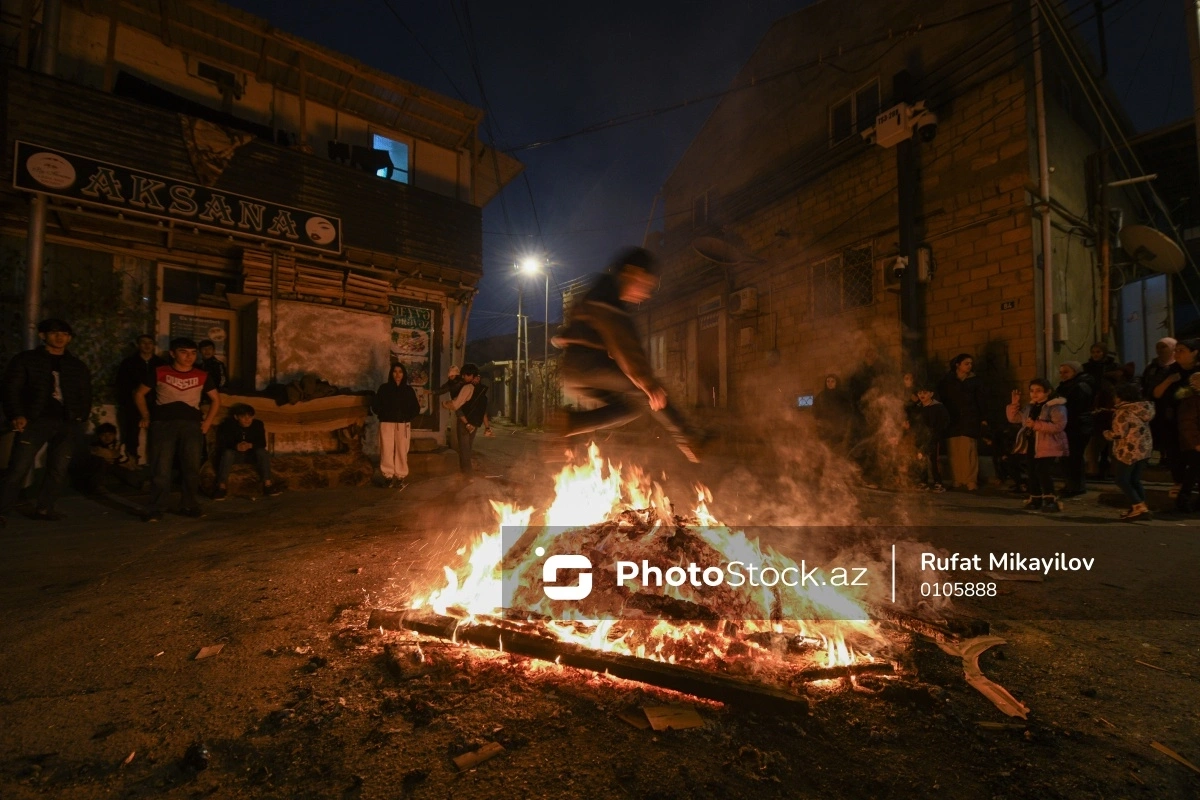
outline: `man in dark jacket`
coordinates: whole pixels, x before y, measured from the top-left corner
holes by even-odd
[[[1123,368],[1109,352],[1107,346],[1102,343],[1096,343],[1090,348],[1090,359],[1082,364],[1083,372],[1092,377],[1094,395],[1092,419],[1092,434],[1090,438],[1092,466],[1098,478],[1104,478],[1108,470],[1110,443],[1103,436],[1103,432],[1110,428],[1116,399],[1115,388],[1125,380]]]
[[[255,410],[251,405],[238,403],[232,407],[227,418],[218,426],[217,441],[219,454],[216,487],[212,499],[219,501],[227,498],[227,480],[234,464],[240,459],[249,459],[255,463],[263,485],[263,494],[270,497],[282,492],[272,481],[270,455],[267,449],[266,431],[263,422],[255,419]]]
[[[135,391],[145,382],[153,377],[156,368],[167,362],[155,353],[155,341],[152,336],[144,334],[136,338],[136,352],[122,361],[118,367],[115,382],[115,395],[117,408],[120,438],[126,454],[136,463],[139,456],[140,422],[141,416],[133,396]]]
[[[15,506],[23,484],[42,445],[48,445],[46,469],[36,502],[34,517],[41,520],[56,520],[62,518],[53,508],[68,473],[71,460],[80,441],[92,406],[91,374],[86,365],[66,349],[73,335],[70,324],[58,319],[45,319],[38,324],[38,334],[44,344],[41,348],[20,353],[11,360],[5,374],[3,403],[5,412],[17,434],[6,475],[0,489],[0,527],[6,514]]]
[[[454,410],[456,421],[460,474],[469,477],[473,471],[472,459],[473,443],[477,431],[482,427],[486,436],[493,436],[488,413],[487,386],[482,383],[478,367],[471,362],[463,366],[461,372],[462,385],[454,399],[443,405]]]
[[[1067,419],[1066,433],[1069,447],[1066,469],[1066,482],[1060,497],[1078,496],[1086,492],[1085,451],[1092,435],[1094,400],[1096,384],[1092,375],[1083,371],[1082,365],[1075,360],[1061,363],[1058,370],[1061,381],[1055,390],[1054,396],[1061,397],[1066,401]]]
[[[566,325],[554,339],[555,346],[565,350],[561,367],[565,391],[601,403],[599,407],[591,410],[567,413],[565,436],[580,435],[628,423],[649,410],[669,433],[679,449],[690,461],[699,462],[696,450],[703,435],[692,429],[678,410],[669,403],[666,391],[654,374],[630,315],[630,305],[646,301],[658,286],[657,259],[643,248],[630,248],[618,254],[607,270],[573,307]]]
[[[198,343],[200,357],[194,367],[202,370],[211,375],[218,389],[224,389],[228,383],[228,368],[225,362],[217,357],[215,343],[208,338]]]
[[[408,384],[406,367],[398,362],[391,365],[389,380],[378,388],[371,407],[373,412],[379,420],[380,436],[380,467],[385,487],[403,489],[409,472],[408,455],[411,439],[411,422],[421,411],[420,403],[413,388]]]

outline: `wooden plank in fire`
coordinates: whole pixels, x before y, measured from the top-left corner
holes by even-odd
[[[555,662],[568,666],[644,683],[695,696],[766,712],[784,712],[807,713],[809,705],[806,697],[735,677],[707,672],[690,667],[619,654],[601,652],[570,643],[490,625],[470,624],[462,625],[454,618],[430,614],[407,615],[402,612],[377,610],[372,612],[367,626],[395,630],[407,629],[425,635],[474,645],[515,655]]]

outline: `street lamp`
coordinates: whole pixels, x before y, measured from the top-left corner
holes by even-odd
[[[548,339],[549,317],[549,272],[547,259],[541,257],[529,256],[521,261],[520,270],[527,275],[542,274],[545,282],[545,299],[543,323],[543,378],[542,382],[543,420],[547,413],[548,383]],[[528,354],[528,342],[526,338],[526,354]]]

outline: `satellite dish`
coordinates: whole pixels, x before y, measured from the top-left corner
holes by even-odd
[[[1139,265],[1161,273],[1178,273],[1183,269],[1185,262],[1184,253],[1174,241],[1159,231],[1149,226],[1132,224],[1124,227],[1120,232],[1121,246]]]
[[[756,259],[746,256],[739,247],[724,239],[714,236],[702,236],[695,239],[692,243],[693,249],[701,256],[715,263],[723,265],[733,265]]]

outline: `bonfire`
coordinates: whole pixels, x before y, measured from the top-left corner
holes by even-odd
[[[459,640],[504,649],[523,642],[526,655],[589,654],[593,668],[616,672],[611,666],[651,662],[740,679],[786,691],[816,681],[868,672],[891,672],[898,642],[869,617],[858,589],[823,580],[808,587],[706,585],[616,581],[619,563],[655,565],[663,571],[693,563],[698,571],[738,562],[780,575],[799,568],[794,560],[721,523],[708,510],[713,498],[707,489],[698,485],[693,509],[680,516],[657,483],[636,467],[624,469],[605,460],[592,443],[584,461],[566,466],[555,479],[555,499],[534,526],[535,510],[492,501],[499,524],[458,551],[458,562],[444,567],[444,584],[413,599],[408,614],[413,630],[437,630]],[[599,579],[587,578],[594,589],[580,599],[558,600],[549,597],[544,566],[552,556],[584,557]]]

